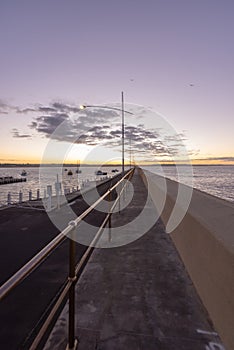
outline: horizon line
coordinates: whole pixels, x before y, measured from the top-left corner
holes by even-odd
[[[107,164],[103,163],[82,163],[82,162],[77,165],[77,163],[52,163],[54,162],[48,163],[16,163],[6,162],[4,163],[0,163],[0,167],[13,166],[17,167],[22,166],[26,167],[28,166],[32,167],[47,166],[68,166],[72,167],[87,166],[118,166],[122,166],[122,163],[111,163]],[[227,163],[196,163],[190,162],[192,163],[179,163],[181,162],[175,163],[166,162],[158,163],[145,163],[127,162],[126,161],[125,166],[135,165],[140,166],[185,166],[183,165],[192,166],[233,166],[234,164],[233,162]]]

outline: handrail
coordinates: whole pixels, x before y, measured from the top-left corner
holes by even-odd
[[[48,255],[51,254],[54,249],[66,239],[68,234],[74,229],[74,225],[77,226],[90,212],[96,208],[99,203],[103,200],[117,187],[121,184],[123,180],[129,176],[133,171],[135,169],[130,169],[118,182],[109,189],[93,204],[78,217],[74,221],[70,222],[66,228],[62,231],[48,244],[38,253],[13,275],[0,287],[0,301],[26,277],[47,258]]]
[[[36,350],[41,341],[44,335],[52,321],[62,303],[67,295],[69,291],[72,286],[72,283],[77,281],[74,281],[70,278],[68,278],[68,279],[60,294],[59,298],[53,307],[50,313],[44,323],[42,327],[39,331],[36,337],[31,345],[29,350]],[[119,194],[119,197],[117,197],[108,214],[105,218],[98,230],[98,231],[91,242],[88,248],[83,255],[79,261],[75,268],[75,275],[76,277],[84,265],[84,264],[88,258],[91,252],[94,248],[94,244],[97,242],[101,235],[103,230],[107,223],[121,195],[124,190],[124,186]]]
[[[125,189],[126,183],[122,188],[118,196],[114,202],[108,214],[102,223],[93,239],[85,252],[74,269],[75,278],[71,279],[71,277],[69,277],[60,294],[59,298],[53,307],[50,313],[44,323],[42,327],[39,331],[36,337],[31,345],[29,350],[36,350],[48,328],[53,320],[58,310],[71,288],[76,282],[77,276],[81,270],[84,264],[87,260],[91,253],[94,248],[95,243],[98,241],[109,219],[121,196]],[[75,343],[74,335],[73,333],[70,340],[70,333],[69,335],[69,339],[73,345],[71,345],[71,349],[75,349],[74,343]],[[126,174],[126,176],[132,175],[134,169],[130,170],[132,171]],[[68,304],[72,303],[74,308],[74,299]],[[74,320],[73,322],[72,326],[74,326]],[[116,188],[115,184],[113,187]],[[76,227],[74,225],[73,229]],[[121,182],[120,180],[118,184]]]
[[[68,344],[67,349],[76,349],[77,345],[77,340],[75,337],[75,285],[77,281],[79,273],[90,256],[95,244],[99,239],[108,221],[111,228],[111,215],[119,200],[119,212],[120,210],[120,199],[126,188],[127,182],[125,183],[105,218],[87,249],[77,264],[75,262],[75,256],[76,242],[71,238],[74,231],[84,218],[93,210],[97,207],[97,205],[109,195],[111,202],[113,190],[121,184],[125,178],[131,179],[135,168],[132,168],[114,185],[110,188],[95,202],[77,218],[69,223],[67,227],[61,232],[48,244],[0,287],[0,301],[7,295],[25,278],[32,273],[35,268],[39,266],[55,249],[60,244],[66,239],[68,234],[71,233],[69,246],[70,246],[69,262],[70,268],[69,276],[49,314],[33,341],[30,347],[30,350],[36,350],[40,344],[63,302],[69,293],[69,313]]]

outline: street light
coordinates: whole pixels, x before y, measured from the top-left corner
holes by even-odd
[[[132,115],[134,115],[134,113],[124,110],[124,93],[122,90],[121,95],[121,108],[112,107],[108,106],[94,105],[80,105],[80,109],[82,110],[86,108],[105,108],[105,109],[121,111],[121,116],[122,134],[122,176],[124,176],[124,119],[125,113]]]

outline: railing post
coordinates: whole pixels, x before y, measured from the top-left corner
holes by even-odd
[[[108,196],[108,202],[109,202],[108,206],[109,206],[108,210],[108,214],[110,214],[111,210],[112,198],[112,192],[111,190]],[[109,217],[109,227],[111,230],[111,214]]]
[[[109,242],[110,242],[112,237],[111,236],[112,218],[111,208],[112,206],[113,194],[111,190],[108,197],[109,207],[108,214],[110,215],[109,218]],[[110,189],[112,186],[112,182],[111,180]]]
[[[61,187],[61,183],[59,183],[58,178],[58,174],[57,177],[57,182],[55,184],[56,195],[57,203],[57,209],[60,209],[60,197]]]
[[[11,192],[8,192],[7,199],[7,204],[10,205],[11,205]]]
[[[69,278],[72,282],[72,284],[69,290],[69,314],[68,335],[68,344],[66,350],[73,350],[77,349],[78,342],[76,338],[75,337],[75,288],[76,278],[77,280],[75,273],[75,259],[76,247],[75,234],[76,222],[72,221],[68,224],[74,227],[73,228],[69,240],[70,238],[69,247]]]
[[[23,194],[21,190],[20,189],[19,196],[19,203],[22,203],[23,199]]]
[[[51,185],[47,185],[47,192],[48,196],[47,201],[47,212],[50,212],[52,209],[52,187]]]
[[[40,191],[41,190],[37,189],[37,200],[41,199],[40,198]]]

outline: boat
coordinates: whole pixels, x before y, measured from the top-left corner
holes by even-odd
[[[21,176],[27,176],[27,173],[24,169],[21,173]]]
[[[107,172],[104,172],[100,170],[99,170],[94,173],[97,175],[107,175]]]
[[[119,172],[119,170],[117,169],[113,169],[112,172]]]
[[[71,176],[72,175],[73,175],[72,171],[70,169],[67,173],[67,175]]]
[[[67,171],[67,168],[65,168],[64,171]]]

